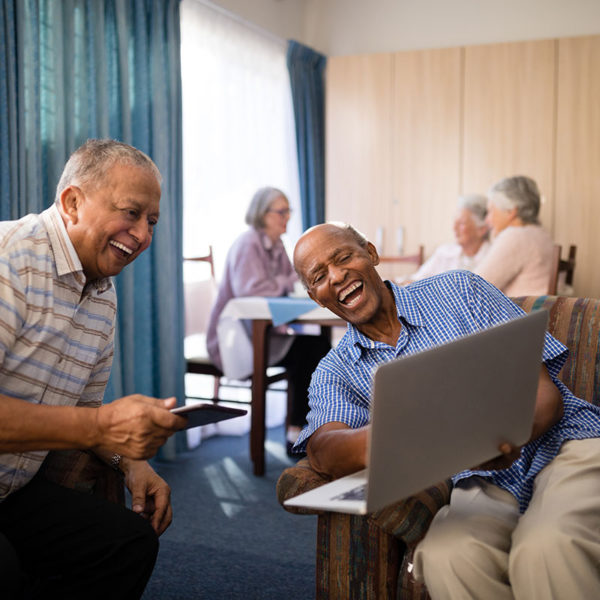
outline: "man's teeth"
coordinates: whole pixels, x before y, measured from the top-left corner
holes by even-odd
[[[112,240],[109,243],[115,247],[125,252],[130,255],[134,252],[133,251],[124,245],[119,242]]]
[[[360,287],[361,287],[362,283],[358,282],[355,283],[351,285],[342,292],[339,297],[340,302],[344,302],[347,297],[353,292]]]

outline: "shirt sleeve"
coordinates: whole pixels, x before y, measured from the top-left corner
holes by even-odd
[[[259,247],[255,244],[242,244],[231,256],[231,286],[235,297],[254,296],[282,296],[292,291],[296,278],[295,274],[287,271],[270,276]]]
[[[316,430],[326,423],[335,422],[341,422],[352,428],[357,428],[368,424],[370,419],[369,406],[369,399],[364,397],[352,384],[350,378],[345,373],[345,368],[336,355],[336,350],[334,349],[322,359],[314,373],[309,388],[309,412],[307,416],[307,425],[300,434],[295,446],[295,450],[304,451],[309,438]],[[353,365],[348,365],[349,370]]]
[[[494,286],[480,276],[471,273],[463,272],[465,276],[463,293],[467,299],[472,314],[482,329],[493,326],[524,315],[525,313],[521,308]],[[558,375],[568,356],[568,348],[547,332],[546,334],[542,358],[552,378],[556,380]]]
[[[6,354],[14,345],[16,338],[26,319],[27,306],[25,294],[23,288],[23,284],[16,271],[11,265],[9,260],[4,256],[0,256],[0,365],[4,364]]]

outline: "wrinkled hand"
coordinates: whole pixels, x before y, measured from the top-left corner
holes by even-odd
[[[508,442],[506,443],[502,443],[499,447],[500,455],[492,459],[473,468],[473,470],[498,470],[505,469],[511,466],[513,462],[519,458],[521,450],[521,446],[514,446]]]
[[[124,397],[102,406],[96,410],[96,424],[98,432],[98,439],[97,446],[133,459],[144,459],[152,457],[157,451],[174,432],[184,427],[186,423],[186,419],[171,413],[169,409],[174,407],[176,402],[174,398],[163,400],[136,394]]]
[[[155,472],[146,461],[133,461],[127,460],[123,466],[125,474],[125,482],[131,494],[132,500],[132,510],[150,521],[157,535],[161,535],[171,523],[173,514],[170,499],[171,490],[167,483]]]

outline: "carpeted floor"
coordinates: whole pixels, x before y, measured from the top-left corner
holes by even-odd
[[[314,597],[316,517],[289,514],[278,504],[275,494],[275,485],[281,471],[293,462],[285,455],[283,427],[267,429],[266,457],[267,467],[265,477],[253,477],[249,457],[248,436],[217,436],[204,441],[198,448],[178,456],[175,462],[154,462],[155,469],[171,485],[174,516],[173,525],[161,536],[161,546],[155,570],[143,596],[143,600],[186,600],[191,599],[222,600],[309,600]]]

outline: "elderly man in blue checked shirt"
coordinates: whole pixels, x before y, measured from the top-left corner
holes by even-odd
[[[563,345],[547,334],[540,373],[534,422],[529,443],[520,448],[502,445],[499,457],[476,469],[456,474],[450,503],[437,514],[415,554],[415,576],[425,582],[432,598],[510,599],[595,598],[600,592],[600,409],[575,397],[557,377],[568,352]],[[465,271],[451,271],[401,288],[380,278],[375,268],[379,261],[375,247],[349,225],[323,223],[307,231],[295,245],[294,264],[311,297],[349,323],[345,337],[321,361],[310,383],[308,424],[294,447],[306,451],[315,470],[337,477],[365,468],[367,434],[369,426],[369,396],[373,370],[378,364],[425,349],[517,317],[523,311],[484,279]]]
[[[1,598],[132,599],[141,597],[158,552],[158,536],[169,526],[172,516],[169,487],[143,459],[150,458],[171,434],[185,425],[185,419],[170,413],[176,398],[158,399],[135,394],[103,405],[102,399],[112,364],[117,295],[111,278],[149,247],[159,217],[160,173],[150,158],[135,148],[112,140],[90,140],[71,155],[58,184],[55,203],[39,215],[28,215],[17,221],[0,223],[0,593]],[[53,484],[37,473],[49,449],[89,449],[112,466],[122,468],[131,496],[133,510]]]

